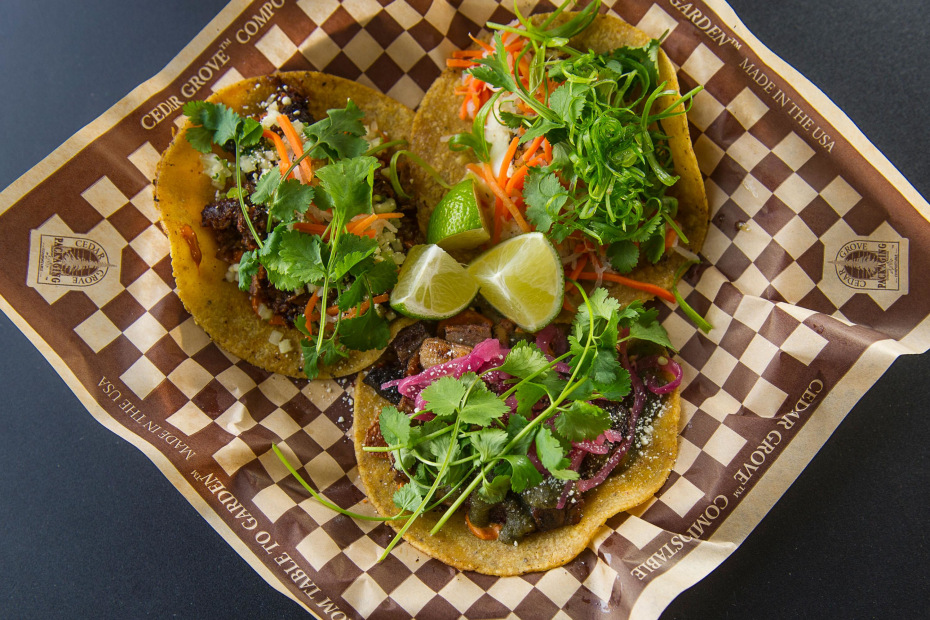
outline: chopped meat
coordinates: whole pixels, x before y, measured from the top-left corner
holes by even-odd
[[[415,401],[409,397],[403,396],[399,402],[397,406],[398,411],[403,412],[401,413],[411,414],[415,412]]]
[[[419,350],[420,365],[425,369],[467,355],[472,349],[472,347],[458,344],[454,344],[439,338],[427,338],[423,343]]]
[[[385,389],[381,387],[384,383],[404,377],[404,369],[401,365],[387,364],[372,368],[363,380],[365,384],[371,387],[383,398],[391,402],[394,406],[398,405],[402,397],[399,393],[396,386]]]
[[[451,325],[447,326],[445,330],[445,340],[451,343],[473,347],[487,339],[491,338],[491,325],[483,324]]]
[[[496,322],[493,327],[493,336],[498,339],[503,347],[511,347],[514,333],[516,326],[513,322],[508,319],[503,319],[503,320]]]
[[[395,352],[399,361],[404,365],[420,347],[425,339],[431,335],[427,329],[426,325],[423,321],[419,321],[399,331],[396,337],[390,345]]]
[[[286,115],[291,121],[299,121],[307,125],[315,123],[315,119],[310,113],[308,108],[309,106],[308,98],[298,91],[289,85],[282,83],[275,92],[275,97],[278,103],[279,112]]]
[[[578,523],[581,517],[583,500],[575,501],[570,500],[562,509],[556,508],[564,487],[564,481],[554,478],[548,478],[539,484],[524,490],[520,495],[521,499],[528,509],[539,531],[546,531],[567,525]]]
[[[218,200],[207,205],[203,210],[201,216],[201,224],[206,228],[214,230],[218,246],[216,257],[230,263],[237,261],[242,252],[255,249],[257,245],[249,229],[238,200],[226,198]],[[249,205],[250,217],[260,238],[264,238],[267,218],[267,211],[265,207]]]

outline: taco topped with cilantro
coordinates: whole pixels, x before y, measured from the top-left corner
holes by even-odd
[[[691,144],[685,111],[700,87],[681,96],[674,68],[655,40],[617,18],[597,14],[598,1],[577,13],[562,12],[567,2],[556,11],[505,25],[488,24],[493,37],[475,42],[474,48],[453,53],[447,68],[426,94],[414,121],[412,149],[433,165],[448,184],[471,175],[484,190],[484,207],[493,243],[533,230],[545,233],[558,247],[568,277],[605,288],[622,303],[659,296],[673,303],[676,273],[702,245],[708,225],[708,210],[702,179]],[[421,221],[426,221],[442,194],[428,175],[415,169],[414,178],[420,182]],[[573,290],[566,309],[576,307],[581,300]]]
[[[608,518],[648,500],[664,483],[676,459],[681,369],[668,353],[671,346],[653,311],[634,301],[624,309],[601,288],[583,302],[572,326],[552,324],[536,334],[524,333],[507,320],[469,310],[452,319],[436,323],[421,321],[402,330],[376,366],[356,382],[354,424],[359,474],[372,504],[399,533],[385,555],[401,537],[431,556],[460,569],[504,576],[554,568],[576,557]]]
[[[349,81],[316,72],[293,72],[246,80],[220,90],[206,101],[188,103],[184,109],[188,122],[161,158],[154,193],[169,237],[178,295],[192,315],[220,347],[262,368],[294,377],[344,376],[373,363],[402,324],[392,325],[385,303],[407,249],[418,241],[415,208],[396,193],[398,168],[389,164],[393,149],[408,141],[413,112],[386,96]]]

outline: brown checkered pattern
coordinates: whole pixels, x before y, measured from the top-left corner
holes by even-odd
[[[458,572],[401,544],[383,564],[375,561],[394,534],[388,526],[350,520],[323,507],[304,492],[270,450],[274,442],[322,494],[351,511],[372,513],[359,483],[349,430],[352,423],[351,380],[295,381],[259,370],[218,349],[186,313],[174,293],[167,242],[158,227],[150,183],[170,126],[155,140],[142,135],[125,163],[100,165],[73,191],[74,199],[54,215],[75,231],[106,238],[121,250],[119,286],[66,293],[67,313],[57,297],[45,297],[53,318],[78,336],[57,351],[65,359],[92,354],[118,371],[113,377],[133,392],[149,415],[175,428],[199,454],[198,470],[223,472],[240,501],[268,520],[279,540],[286,540],[318,586],[347,613],[375,617],[462,617],[576,618],[626,615],[644,586],[629,573],[677,533],[683,533],[717,494],[733,495],[732,474],[813,378],[834,385],[871,342],[885,337],[874,317],[878,308],[899,337],[913,329],[927,314],[895,316],[908,299],[880,300],[829,284],[824,277],[825,243],[879,233],[894,239],[918,234],[888,217],[874,187],[840,158],[811,143],[784,112],[771,106],[733,60],[734,48],[717,46],[668,5],[639,0],[617,3],[611,10],[655,37],[669,31],[664,48],[678,67],[683,90],[703,83],[688,119],[712,207],[712,224],[703,250],[704,268],[693,270],[679,290],[715,327],[709,334],[699,333],[681,312],[660,304],[663,321],[678,349],[685,373],[680,454],[671,477],[655,499],[632,512],[614,517],[579,558],[558,570],[506,579]],[[455,2],[364,0],[298,0],[280,9],[250,45],[230,50],[232,61],[210,88],[276,69],[315,69],[354,79],[415,107],[454,49],[464,48],[486,20],[509,22],[512,13],[490,0]],[[249,15],[262,3],[257,2],[242,8]],[[704,539],[720,524],[706,528]]]

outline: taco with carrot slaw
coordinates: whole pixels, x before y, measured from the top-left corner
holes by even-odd
[[[414,207],[396,195],[390,175],[398,170],[388,164],[391,151],[408,140],[413,112],[391,99],[354,82],[315,72],[291,72],[245,80],[222,89],[205,101],[188,103],[183,110],[189,120],[160,159],[154,193],[169,240],[178,295],[195,320],[220,347],[266,370],[296,377],[314,378],[352,374],[374,362],[401,326],[385,304],[406,251],[419,238]]]
[[[535,334],[521,332],[505,319],[468,310],[448,321],[420,321],[402,330],[376,365],[356,381],[354,431],[358,471],[372,505],[398,532],[385,555],[401,537],[425,553],[459,569],[504,577],[557,567],[578,556],[609,517],[647,501],[664,483],[676,459],[681,369],[669,354],[671,346],[653,311],[636,301],[623,308],[602,288],[586,296],[572,326],[552,324]]]
[[[493,36],[476,42],[472,49],[454,53],[446,69],[427,92],[414,119],[412,150],[433,165],[446,183],[454,183],[471,174],[484,189],[484,203],[493,243],[530,230],[542,231],[557,244],[568,278],[605,286],[621,303],[658,296],[674,302],[675,273],[701,248],[708,226],[708,208],[702,179],[692,147],[685,112],[698,88],[681,96],[674,67],[654,39],[617,18],[596,14],[600,3],[595,1],[578,13],[564,12],[565,3],[553,13],[522,18],[510,25],[488,24]],[[420,197],[421,227],[442,193],[423,170],[412,171]],[[581,298],[573,291],[565,309],[576,307]]]

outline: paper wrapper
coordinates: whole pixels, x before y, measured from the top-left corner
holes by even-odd
[[[5,240],[0,286],[3,309],[44,354],[97,420],[143,451],[243,558],[271,584],[320,618],[372,617],[657,617],[671,599],[720,564],[752,530],[858,400],[899,355],[928,349],[928,293],[909,288],[909,271],[926,272],[930,263],[928,205],[827,97],[750,35],[726,3],[629,0],[608,8],[653,36],[669,33],[663,47],[678,67],[683,90],[703,83],[688,119],[712,210],[712,222],[703,252],[706,266],[680,286],[688,301],[715,326],[711,334],[698,333],[680,312],[661,305],[662,316],[685,369],[679,458],[669,479],[653,501],[609,520],[581,556],[562,568],[511,579],[458,572],[401,544],[384,563],[375,561],[394,533],[387,527],[340,516],[309,499],[270,450],[275,442],[325,496],[354,512],[371,512],[359,484],[351,440],[351,380],[301,382],[259,370],[217,349],[188,316],[174,293],[167,241],[158,227],[151,185],[157,162],[181,120],[180,105],[242,78],[282,70],[315,69],[358,80],[414,108],[453,50],[465,47],[484,21],[510,21],[509,7],[479,0],[455,3],[310,0],[231,3],[161,74],[141,86],[0,195],[0,237]]]

